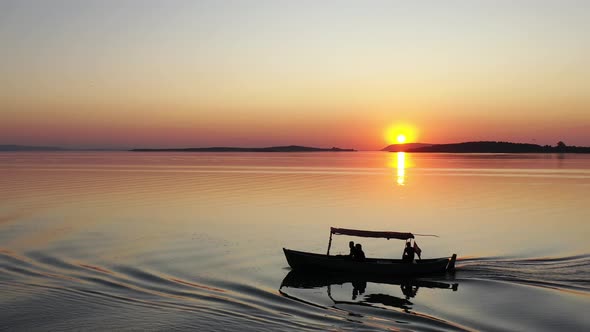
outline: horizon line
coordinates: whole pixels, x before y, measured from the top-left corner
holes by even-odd
[[[92,147],[86,146],[70,147],[66,145],[39,145],[17,144],[0,144],[0,151],[9,152],[12,150],[4,150],[3,148],[11,147],[16,149],[12,152],[25,151],[32,152],[31,150],[37,150],[41,152],[46,151],[120,151],[122,152],[136,150],[171,150],[194,149],[260,149],[284,147],[300,147],[307,148],[330,149],[335,148],[344,150],[367,151],[382,151],[389,147],[396,146],[402,146],[415,144],[434,145],[447,145],[478,142],[485,142],[506,143],[535,145],[543,147],[549,146],[551,147],[554,145],[505,141],[497,140],[479,140],[475,141],[467,141],[448,143],[427,143],[419,142],[397,143],[387,144],[381,148],[373,149],[359,149],[352,147],[339,147],[337,146],[323,147],[311,145],[300,145],[296,144],[280,145],[252,146],[237,146],[223,145],[171,147],[139,147],[135,146],[119,147],[112,147],[96,146]],[[583,146],[571,145],[571,147],[587,147]]]

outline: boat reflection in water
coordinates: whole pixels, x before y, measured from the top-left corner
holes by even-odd
[[[287,274],[282,282],[279,290],[280,294],[286,297],[309,304],[316,305],[307,300],[298,297],[290,293],[288,289],[317,289],[326,287],[327,296],[335,305],[342,304],[350,304],[368,306],[382,305],[402,309],[406,312],[410,312],[413,304],[411,300],[417,296],[419,288],[423,287],[433,289],[445,289],[454,291],[458,291],[458,283],[449,283],[431,280],[413,278],[395,279],[397,278],[362,275],[340,275],[324,273],[309,273],[293,270]],[[375,293],[366,294],[367,284],[376,284],[380,290],[389,285],[399,287],[387,287],[387,292],[391,294]],[[344,295],[339,292],[337,297],[332,290],[332,286],[336,285],[345,286],[349,284],[352,286],[352,291]],[[339,287],[338,290],[345,288]]]

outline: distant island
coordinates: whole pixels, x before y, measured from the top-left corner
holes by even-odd
[[[391,145],[381,150],[391,152],[402,151],[419,153],[424,152],[437,153],[590,153],[590,147],[567,146],[564,142],[558,142],[556,146],[545,145],[543,146],[535,144],[489,141],[478,141],[476,142],[467,142],[448,144],[430,144],[416,143]]]
[[[335,147],[329,148],[320,148],[291,145],[289,146],[278,146],[272,147],[252,148],[230,147],[216,147],[194,148],[175,148],[153,149],[132,149],[131,152],[354,152],[354,149],[344,149]]]
[[[58,147],[48,146],[34,146],[12,145],[0,145],[0,151],[14,152],[25,151],[65,151],[66,149]]]

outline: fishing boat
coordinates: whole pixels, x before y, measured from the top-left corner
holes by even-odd
[[[330,236],[327,253],[321,254],[299,251],[283,248],[284,253],[288,263],[293,270],[322,271],[334,271],[350,273],[359,273],[376,274],[396,276],[410,276],[443,273],[454,270],[456,258],[456,253],[449,257],[426,259],[418,259],[411,263],[405,262],[400,259],[374,258],[367,258],[361,261],[354,260],[347,256],[343,255],[330,255],[330,249],[332,241],[332,235],[343,235],[372,238],[379,238],[407,240],[415,238],[413,233],[409,233],[382,231],[375,231],[357,230],[331,227],[330,232]]]

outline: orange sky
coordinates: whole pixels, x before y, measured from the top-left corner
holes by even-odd
[[[554,145],[559,139],[570,145],[590,145],[590,38],[590,10],[588,2],[567,1],[556,3],[531,1],[476,4],[470,1],[458,1],[451,6],[436,1],[407,4],[377,1],[336,3],[257,1],[247,3],[174,1],[165,2],[125,1],[116,6],[100,1],[60,1],[44,3],[9,2],[0,4],[0,42],[4,47],[0,63],[0,144],[57,145],[75,147],[265,146],[291,144],[378,150],[387,144],[385,133],[389,127],[404,123],[415,128],[414,141],[440,143],[476,140],[501,140]]]

